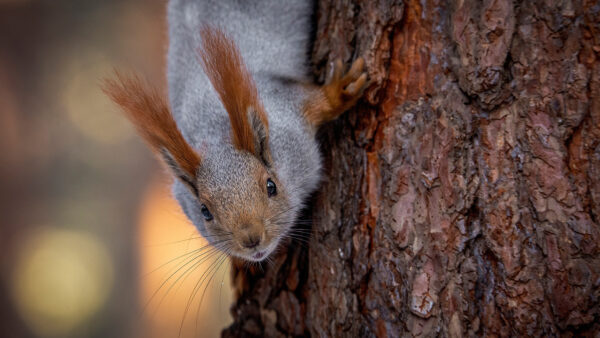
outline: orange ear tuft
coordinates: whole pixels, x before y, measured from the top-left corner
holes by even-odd
[[[268,138],[268,121],[262,104],[259,99],[257,89],[253,80],[244,63],[240,53],[233,40],[222,31],[205,25],[201,31],[203,46],[200,53],[204,69],[212,84],[219,95],[222,102],[229,115],[232,131],[232,143],[238,149],[248,151],[258,156],[253,128],[249,114],[255,114],[261,121],[265,129],[264,131]]]
[[[176,125],[165,98],[155,90],[149,88],[136,76],[125,76],[116,71],[116,79],[105,79],[102,89],[113,101],[122,107],[125,114],[156,153],[162,156],[168,156],[172,158],[166,158],[167,163],[172,165],[176,164],[189,178],[195,178],[197,169],[200,164],[200,157],[185,140]],[[172,160],[176,163],[168,163]]]

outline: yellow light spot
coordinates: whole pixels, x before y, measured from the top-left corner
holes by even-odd
[[[40,231],[30,238],[22,247],[13,276],[12,286],[16,304],[23,318],[37,335],[43,337],[66,335],[90,319],[102,306],[106,300],[113,282],[113,268],[105,246],[92,236],[82,233],[48,228]]]

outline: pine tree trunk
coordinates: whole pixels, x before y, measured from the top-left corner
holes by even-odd
[[[340,56],[348,63],[358,55],[365,57],[372,84],[359,106],[324,128],[320,135],[326,166],[326,180],[312,201],[306,218],[313,222],[310,243],[294,242],[262,269],[236,269],[233,273],[239,299],[232,309],[234,324],[223,332],[224,336],[256,335],[261,336],[448,336],[597,335],[600,330],[600,3],[596,1],[504,1],[500,0],[396,1],[321,0],[318,6],[316,35],[312,55],[316,73],[321,77],[326,63]]]

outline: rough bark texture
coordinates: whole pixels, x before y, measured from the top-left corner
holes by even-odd
[[[362,103],[340,119],[323,129],[321,136],[328,177],[311,203],[312,236],[308,244],[293,243],[263,270],[234,270],[239,300],[233,307],[234,324],[223,332],[225,336],[261,335],[270,336],[446,336],[597,335],[600,330],[600,44],[600,3],[591,1],[503,1],[499,0],[393,1],[324,0],[319,2],[313,60],[318,75],[329,61],[341,56],[347,62],[359,55],[365,57],[372,83]]]

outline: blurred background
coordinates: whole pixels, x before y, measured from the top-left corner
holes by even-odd
[[[113,68],[138,71],[158,87],[164,89],[167,32],[165,18],[166,1],[132,0],[0,0],[0,337],[213,337],[230,322],[229,307],[232,298],[229,281],[229,265],[208,252],[204,263],[198,265],[193,253],[205,244],[171,198],[167,175],[116,109],[98,89],[101,79],[111,74]]]

